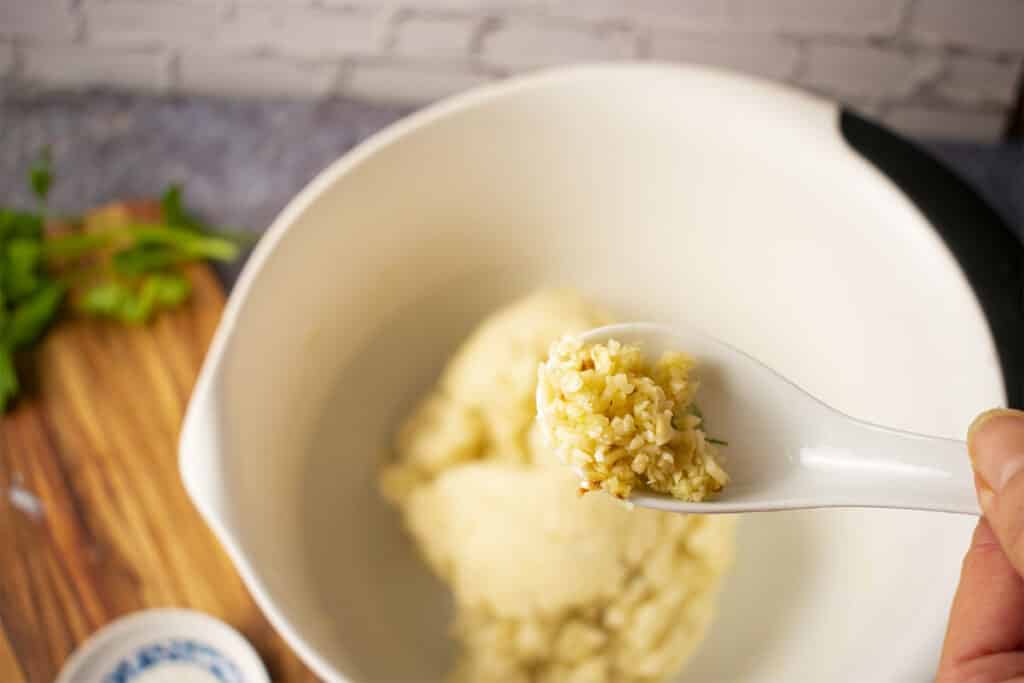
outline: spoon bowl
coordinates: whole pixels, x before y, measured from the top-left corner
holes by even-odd
[[[668,327],[652,323],[627,323],[601,327],[580,335],[585,344],[605,343],[612,339],[637,346],[653,361],[666,351],[682,351],[697,359],[694,375],[701,381],[697,401],[702,411],[706,435],[728,443],[719,448],[731,482],[711,500],[693,504],[667,495],[638,490],[629,497],[636,505],[673,512],[710,514],[839,507],[900,508],[980,515],[974,492],[973,477],[964,441],[915,434],[873,425],[840,413],[750,356],[688,325]],[[544,419],[541,391],[537,391],[538,420]]]

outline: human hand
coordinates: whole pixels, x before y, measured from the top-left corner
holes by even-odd
[[[968,449],[975,472],[975,484],[984,517],[979,522],[963,563],[959,586],[952,607],[936,683],[1024,683],[1024,529],[1024,412],[1012,410],[994,410],[981,414],[970,427],[968,438]]]

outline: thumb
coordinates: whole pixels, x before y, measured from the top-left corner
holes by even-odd
[[[1024,575],[1024,411],[997,409],[980,414],[971,426],[968,436],[968,448],[977,477],[979,503],[993,531],[1009,560],[1020,574]]]

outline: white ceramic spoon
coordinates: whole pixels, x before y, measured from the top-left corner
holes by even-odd
[[[965,442],[898,431],[856,420],[836,411],[750,356],[694,329],[631,322],[599,328],[581,335],[585,344],[602,343],[612,339],[639,346],[652,361],[668,350],[684,351],[697,359],[700,387],[697,398],[708,435],[729,442],[721,451],[732,482],[709,502],[688,503],[660,494],[636,491],[629,500],[640,506],[682,513],[730,513],[836,507],[904,508],[979,515]],[[546,413],[538,391],[538,416]]]

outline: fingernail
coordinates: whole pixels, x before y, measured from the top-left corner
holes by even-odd
[[[975,470],[973,477],[980,508],[985,515],[990,515],[992,503],[994,499],[994,494],[986,483]]]
[[[1007,409],[995,409],[983,413],[977,417],[971,425],[968,432],[968,449],[975,471],[994,493],[998,493],[1010,479],[1024,468],[1024,412]]]

